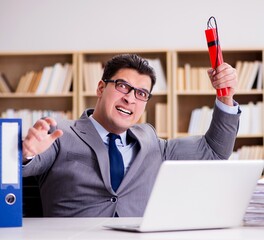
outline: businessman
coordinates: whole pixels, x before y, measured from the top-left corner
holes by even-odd
[[[39,183],[44,216],[61,217],[141,217],[148,201],[157,173],[162,162],[166,160],[185,160],[194,159],[199,160],[228,159],[233,149],[238,129],[240,115],[238,105],[233,99],[237,82],[236,70],[226,63],[221,64],[216,70],[209,69],[208,74],[215,89],[229,87],[230,91],[228,96],[216,98],[211,125],[205,135],[165,140],[158,137],[153,127],[148,124],[136,124],[146,108],[147,103],[151,98],[151,92],[156,80],[154,69],[150,66],[146,60],[135,54],[120,54],[107,61],[102,78],[98,83],[97,92],[97,102],[94,109],[86,109],[78,120],[66,120],[47,118],[38,120],[29,131],[23,142],[23,176],[37,176]]]

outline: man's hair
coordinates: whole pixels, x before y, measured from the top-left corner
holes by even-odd
[[[102,79],[110,79],[121,69],[131,69],[136,70],[139,74],[148,75],[151,79],[151,87],[150,92],[151,92],[156,81],[156,75],[154,70],[149,64],[147,60],[141,57],[136,54],[121,54],[115,56],[106,63],[103,74]]]

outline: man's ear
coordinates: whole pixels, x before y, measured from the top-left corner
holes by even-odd
[[[100,80],[98,83],[97,90],[96,89],[97,95],[99,98],[102,94],[106,86],[106,83],[104,81]]]

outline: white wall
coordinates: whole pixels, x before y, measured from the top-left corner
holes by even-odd
[[[204,32],[208,20],[211,15],[215,16],[217,20],[222,49],[245,48],[264,48],[264,0],[217,0],[129,0],[0,0],[0,52],[27,51],[65,51],[88,50],[156,49],[164,48],[169,49],[202,49],[206,48]]]

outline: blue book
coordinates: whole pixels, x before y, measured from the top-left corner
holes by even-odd
[[[21,138],[22,123],[21,119],[0,119],[0,227],[21,227],[22,225],[22,161],[22,136]]]

